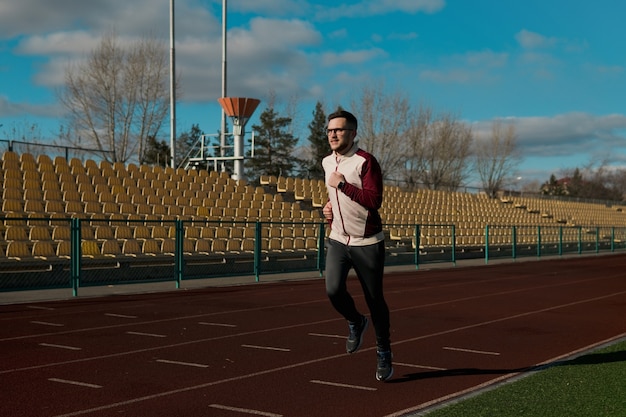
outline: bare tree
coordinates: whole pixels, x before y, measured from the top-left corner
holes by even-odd
[[[410,105],[408,99],[401,94],[385,95],[382,85],[364,88],[360,98],[352,103],[353,111],[359,120],[358,133],[359,146],[375,155],[379,162],[385,179],[398,178],[402,171],[402,167],[406,159],[407,142],[406,135],[410,129]]]
[[[457,190],[468,177],[468,161],[473,140],[473,135],[470,127],[458,120],[453,114],[445,113],[436,116],[430,108],[422,107],[412,119],[412,125],[407,137],[408,145],[406,162],[403,167],[405,179],[411,184],[418,182],[431,189]]]
[[[492,197],[496,196],[498,191],[502,190],[505,183],[519,164],[520,160],[516,145],[517,138],[514,126],[510,124],[504,125],[501,120],[497,120],[492,123],[491,135],[487,138],[482,138],[476,141],[475,150],[475,167],[482,184],[483,189]]]
[[[148,138],[157,138],[169,110],[167,49],[163,43],[151,38],[145,38],[125,48],[119,44],[114,34],[107,34],[85,62],[67,67],[65,75],[66,84],[60,95],[60,99],[69,112],[69,125],[77,137],[70,139],[73,145],[98,149],[105,160],[112,162],[125,162],[134,157],[140,162],[143,160]]]

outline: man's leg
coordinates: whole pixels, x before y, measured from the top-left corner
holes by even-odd
[[[362,286],[376,332],[377,348],[377,356],[376,379],[380,381],[388,381],[393,375],[392,355],[390,341],[390,327],[389,310],[384,297],[383,284],[385,249],[384,241],[368,246],[351,248],[353,264]]]
[[[326,260],[325,282],[327,294],[334,308],[345,318],[350,322],[358,322],[362,316],[357,310],[353,299],[347,290],[347,279],[349,271],[352,266],[349,255],[347,246],[329,239]]]
[[[375,328],[378,350],[390,350],[390,319],[389,310],[384,297],[383,286],[384,265],[385,251],[384,241],[374,245],[359,247],[350,247],[353,265],[362,286],[367,304],[370,311],[373,324]]]
[[[349,335],[346,342],[346,352],[351,353],[357,352],[362,343],[363,335],[368,326],[368,319],[357,310],[353,299],[347,290],[347,279],[349,271],[352,265],[347,246],[334,241],[330,240],[328,246],[326,264],[326,289],[329,299],[336,310],[348,321],[349,327]]]

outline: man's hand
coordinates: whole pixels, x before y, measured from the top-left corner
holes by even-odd
[[[331,173],[328,179],[328,184],[332,187],[337,188],[338,184],[343,181],[345,182],[345,178],[344,175],[336,171],[332,173]]]
[[[324,207],[323,210],[323,214],[326,220],[331,221],[333,220],[333,216],[332,207],[330,201],[328,201]]]

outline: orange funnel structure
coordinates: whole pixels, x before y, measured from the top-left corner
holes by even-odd
[[[243,141],[245,125],[261,101],[253,98],[229,97],[218,98],[218,100],[226,115],[230,117],[233,123],[234,143],[234,167],[233,178],[238,180],[244,178],[243,165],[244,154],[243,149]]]

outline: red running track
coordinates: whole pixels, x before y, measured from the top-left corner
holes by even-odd
[[[374,331],[368,330],[362,349],[352,356],[345,353],[346,326],[327,302],[322,279],[179,291],[166,293],[30,303],[0,306],[0,416],[214,416],[235,417],[258,416],[343,416],[378,417],[405,416],[447,400],[529,371],[536,366],[565,358],[626,335],[626,278],[626,255],[615,255],[387,274],[386,295],[391,310],[395,376],[385,384],[375,381]],[[365,305],[354,278],[350,284],[359,306]]]

